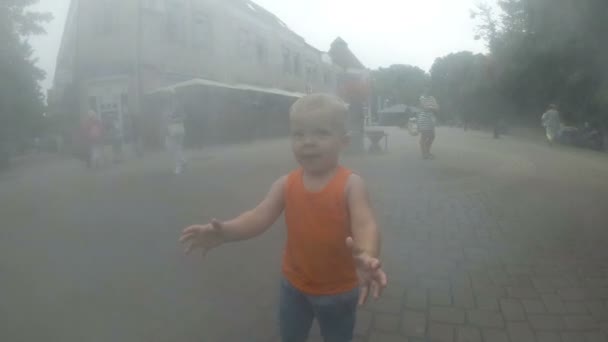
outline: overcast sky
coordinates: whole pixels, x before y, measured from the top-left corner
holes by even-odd
[[[454,52],[466,50],[482,53],[486,50],[482,42],[474,40],[474,24],[470,17],[470,12],[480,0],[296,0],[255,0],[255,2],[277,15],[294,31],[305,38],[310,44],[321,50],[327,50],[335,37],[340,36],[347,41],[351,49],[367,67],[372,68],[394,64],[412,64],[428,70],[436,58]],[[47,79],[42,85],[46,89],[51,85],[58,50],[70,0],[41,0],[35,9],[51,12],[55,19],[47,27],[48,35],[31,38],[39,66],[47,72]]]

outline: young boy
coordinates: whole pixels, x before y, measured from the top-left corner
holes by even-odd
[[[339,155],[348,142],[346,127],[347,107],[341,100],[333,96],[321,94],[313,94],[300,99],[290,109],[290,127],[293,152],[300,168],[282,177],[273,184],[268,194],[256,208],[228,221],[222,222],[215,220],[206,225],[197,225],[186,228],[182,233],[180,241],[186,244],[186,253],[198,247],[205,252],[224,243],[249,239],[259,235],[268,229],[284,210],[287,229],[287,238],[283,258],[279,311],[280,334],[283,342],[306,342],[314,317],[318,320],[322,335],[327,342],[347,342],[352,340],[357,304],[363,305],[370,292],[376,299],[388,282],[378,257],[380,250],[380,236],[372,212],[367,191],[362,178],[339,164]]]

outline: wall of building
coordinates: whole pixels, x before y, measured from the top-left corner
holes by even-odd
[[[322,63],[321,52],[307,44],[304,40],[270,17],[260,20],[256,15],[257,7],[241,6],[239,1],[192,0],[194,1],[174,0],[155,8],[146,8],[142,15],[143,63],[152,79],[161,77],[164,73],[169,83],[181,77],[187,79],[197,77],[228,83],[244,83],[304,92],[309,85],[314,91],[326,91],[332,87],[331,76],[328,82],[324,82],[323,73],[333,73],[332,65]],[[144,84],[150,91],[159,83],[153,80]],[[290,54],[286,60],[285,53]]]
[[[73,0],[58,60],[58,75],[69,75],[64,80],[56,79],[56,89],[74,89],[70,97],[77,99],[80,115],[91,109],[101,114],[116,106],[120,123],[127,132],[131,119],[124,116],[136,113],[139,107],[141,95],[172,84],[196,78],[208,79],[230,84],[239,83],[287,90],[300,93],[334,91],[339,68],[331,63],[324,55],[286,27],[278,18],[253,3],[242,0]],[[265,97],[265,101],[280,101],[275,97]],[[228,94],[223,92],[221,98],[228,101]],[[236,120],[239,116],[234,112],[229,117]],[[247,105],[241,104],[234,108],[245,109]],[[239,96],[241,102],[249,97]],[[240,127],[233,123],[231,128]],[[137,91],[141,84],[142,92]]]

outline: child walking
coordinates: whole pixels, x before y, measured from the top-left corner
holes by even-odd
[[[301,167],[276,181],[265,198],[254,208],[229,221],[212,220],[209,224],[190,226],[183,231],[180,240],[186,247],[186,253],[200,247],[204,253],[223,244],[253,238],[267,230],[284,211],[287,230],[287,237],[283,256],[279,308],[279,329],[282,342],[306,342],[314,318],[318,321],[325,342],[348,342],[352,340],[357,305],[362,305],[370,294],[376,299],[387,284],[387,277],[378,258],[380,250],[380,234],[373,215],[367,190],[362,178],[339,164],[339,155],[349,142],[346,126],[348,112],[345,103],[332,95],[314,94],[299,99],[290,109],[290,127],[293,154]]]

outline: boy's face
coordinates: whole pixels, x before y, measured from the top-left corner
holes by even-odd
[[[312,111],[314,112],[292,113],[290,117],[290,127],[293,152],[297,161],[307,172],[316,173],[322,173],[329,170],[337,165],[340,152],[348,144],[348,138],[343,124],[341,125],[337,114],[325,111]]]

